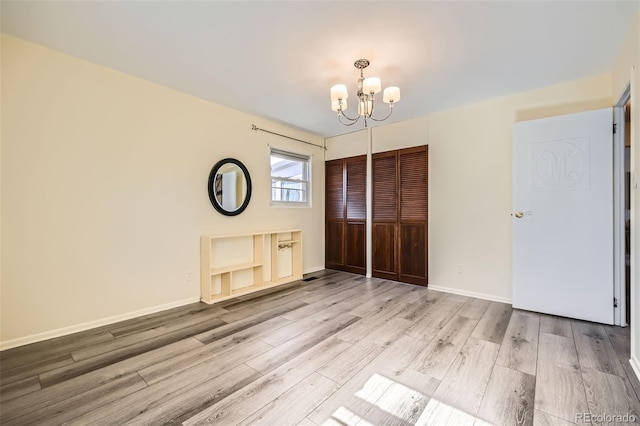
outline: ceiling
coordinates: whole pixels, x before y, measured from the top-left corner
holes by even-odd
[[[203,1],[67,2],[1,1],[1,31],[48,47],[245,112],[276,121],[326,137],[362,129],[362,122],[348,128],[339,124],[330,108],[329,87],[344,82],[353,97],[358,73],[352,62],[361,57],[372,61],[364,76],[380,76],[383,86],[400,86],[402,97],[389,121],[400,121],[465,104],[611,71],[618,50],[635,16],[639,1],[602,1],[421,2],[323,1],[286,2],[264,1]]]

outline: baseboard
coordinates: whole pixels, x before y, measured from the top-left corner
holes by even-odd
[[[320,271],[325,269],[325,267],[323,266],[317,266],[319,267],[314,267],[306,269],[303,272],[303,274],[308,274]]]
[[[172,302],[165,304],[126,313],[62,328],[5,341],[0,341],[0,351],[17,347],[82,331],[146,315],[197,302],[201,299],[198,297],[192,297],[190,298]]]
[[[0,351],[17,347],[74,333],[134,318],[185,305],[199,301],[200,297],[195,297],[169,303],[114,316],[58,329],[0,342]],[[305,269],[303,273],[306,274],[317,272],[325,269],[323,265]]]
[[[629,361],[632,368],[639,381],[640,379],[640,362],[637,357],[634,354]]]
[[[469,291],[452,288],[448,287],[438,286],[429,284],[428,288],[432,290],[459,295],[492,301],[510,304],[513,302],[510,298],[501,297],[489,294]]]

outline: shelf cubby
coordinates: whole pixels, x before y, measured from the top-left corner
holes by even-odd
[[[302,279],[302,236],[300,230],[284,230],[247,234],[225,235],[205,235],[201,237],[201,301],[210,304]]]

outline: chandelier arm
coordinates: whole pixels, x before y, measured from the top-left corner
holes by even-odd
[[[369,118],[374,121],[383,121],[389,118],[391,115],[393,111],[393,106],[390,106],[390,108],[388,114],[383,118],[375,118],[371,116]],[[393,105],[392,103],[391,105]]]
[[[354,122],[359,120],[360,116],[355,117],[357,118],[352,118],[346,115],[342,109],[338,115],[338,116],[342,115],[344,117],[348,120]]]
[[[338,117],[338,121],[342,124],[346,126],[351,126],[358,122],[360,118],[360,116],[359,116],[355,119],[349,119],[351,118],[344,116],[348,119],[352,121],[348,123],[347,123],[341,120],[341,115],[343,116],[345,115],[343,114],[339,114]]]

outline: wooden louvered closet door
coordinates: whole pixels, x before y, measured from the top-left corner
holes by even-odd
[[[399,281],[427,286],[427,236],[428,204],[428,146],[421,147],[405,149],[398,152],[399,174],[399,262],[398,266],[399,272]]]
[[[366,156],[359,156],[325,162],[326,196],[326,204],[325,267],[335,269],[362,274],[366,274]]]
[[[397,151],[391,151],[372,155],[372,171],[373,175],[372,184],[373,188],[372,205],[372,276],[393,280],[398,280],[398,269],[397,224],[398,214]]]
[[[345,193],[346,199],[345,236],[345,270],[356,273],[362,274],[366,274],[366,156],[345,159],[346,185],[346,189]]]
[[[344,231],[344,183],[343,160],[326,161],[325,168],[325,234],[325,267],[332,269],[342,269],[344,265],[344,253],[343,249]]]
[[[373,230],[372,234],[373,262],[373,276],[388,279],[426,286],[428,273],[427,260],[428,179],[428,146],[423,146],[380,153],[372,155],[373,183]]]

